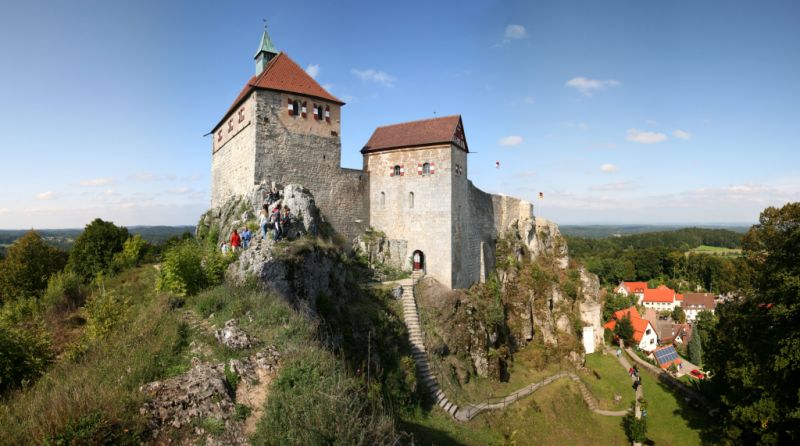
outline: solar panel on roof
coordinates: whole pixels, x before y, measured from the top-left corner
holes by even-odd
[[[679,357],[676,351],[673,346],[668,346],[655,352],[655,355],[658,362],[662,364],[675,360]]]

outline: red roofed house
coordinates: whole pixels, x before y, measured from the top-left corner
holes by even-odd
[[[633,337],[640,349],[648,352],[653,350],[658,347],[657,340],[658,340],[656,331],[650,322],[640,316],[636,308],[632,306],[626,309],[617,311],[613,314],[612,319],[602,326],[613,331],[618,321],[627,316],[630,320],[633,328]]]
[[[658,311],[672,311],[676,305],[680,306],[683,299],[683,295],[676,293],[676,291],[664,285],[661,285],[654,289],[649,288],[645,289],[642,304],[647,308],[652,308]]]
[[[371,227],[384,232],[391,243],[392,257],[387,261],[397,268],[419,270],[451,288],[466,288],[488,276],[495,266],[494,252],[497,238],[516,222],[526,220],[537,225],[549,223],[533,217],[533,206],[530,202],[503,195],[491,195],[476,188],[468,178],[468,146],[461,115],[455,115],[377,127],[362,149],[363,170],[342,168],[340,138],[343,101],[331,94],[286,54],[275,49],[265,28],[256,56],[256,71],[212,130],[212,173],[211,206],[217,209],[235,196],[257,200],[257,193],[264,194],[273,183],[279,186],[298,183],[311,191],[325,221],[349,241]]]
[[[622,281],[618,287],[614,289],[614,292],[625,295],[635,294],[640,300],[636,303],[640,305],[644,296],[644,292],[648,287],[647,282],[630,282]]]

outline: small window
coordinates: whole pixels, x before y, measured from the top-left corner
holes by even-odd
[[[400,176],[402,171],[400,165],[396,165],[394,166],[394,170],[393,172],[394,176]]]
[[[220,141],[222,140],[222,130],[220,130],[219,132],[218,130],[217,137],[218,137],[217,140]]]
[[[650,335],[651,333],[651,329],[647,329],[646,332],[647,335]]]
[[[231,118],[228,123],[228,130],[229,132],[233,130],[233,119]]]
[[[292,102],[292,115],[294,116],[298,116],[300,113],[300,106],[299,102],[295,100],[295,101]]]
[[[423,164],[422,170],[422,174],[425,175],[430,175],[430,163],[427,162]]]
[[[243,122],[244,118],[244,108],[241,108],[238,113],[238,121],[239,123]]]
[[[383,209],[385,208],[385,192],[381,192],[380,195],[380,208]]]
[[[651,339],[650,342],[650,344],[654,344],[655,343],[655,339]]]
[[[412,209],[414,208],[414,194],[415,193],[411,192],[409,194],[409,208]]]

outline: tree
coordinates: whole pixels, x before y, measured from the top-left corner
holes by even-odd
[[[779,209],[771,207],[763,210],[758,223],[750,229],[743,239],[743,254],[751,270],[753,286],[744,292],[745,296],[719,305],[717,309],[718,322],[709,335],[709,341],[705,348],[706,368],[713,372],[713,381],[721,393],[720,401],[726,434],[737,444],[797,444],[800,439],[800,381],[797,377],[800,363],[800,203],[789,203]]]
[[[66,253],[46,244],[38,233],[32,230],[14,242],[7,252],[7,258],[0,262],[0,302],[8,301],[25,297],[40,297],[47,286],[49,277],[63,268],[66,262]]]
[[[85,227],[84,232],[77,238],[69,256],[68,267],[86,280],[90,280],[98,274],[109,270],[115,254],[123,250],[124,243],[129,237],[128,229],[122,227],[118,227],[111,222],[107,222],[97,218]]]
[[[701,329],[696,325],[693,330],[692,336],[689,342],[688,347],[689,358],[691,362],[699,367],[703,366],[702,365],[703,346],[702,339],[703,334]]]
[[[701,337],[701,341],[704,346],[708,344],[709,333],[713,330],[717,322],[717,318],[715,314],[707,310],[703,310],[698,313],[695,320],[694,326],[696,330],[695,335],[699,331]]]
[[[684,311],[682,307],[680,306],[675,306],[671,314],[672,319],[677,323],[678,323],[682,324],[686,322],[686,316]]]
[[[634,294],[624,295],[616,293],[608,293],[603,308],[603,320],[607,321],[611,319],[614,312],[636,305],[638,299]]]
[[[630,318],[627,313],[622,319],[618,320],[616,326],[615,324],[614,332],[619,338],[625,341],[627,346],[633,338],[633,327]]]

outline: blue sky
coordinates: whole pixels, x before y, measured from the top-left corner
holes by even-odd
[[[0,17],[0,135],[0,228],[81,227],[96,216],[123,224],[193,224],[209,204],[211,141],[205,136],[255,70],[253,58],[266,17],[273,42],[345,102],[342,123],[343,166],[360,168],[360,149],[378,125],[461,113],[470,147],[470,177],[479,188],[532,199],[541,191],[546,199],[536,202],[536,213],[559,223],[754,223],[763,207],[800,200],[800,150],[797,134],[800,112],[800,3],[792,1],[561,1],[403,2],[189,2],[137,1],[7,2]]]

